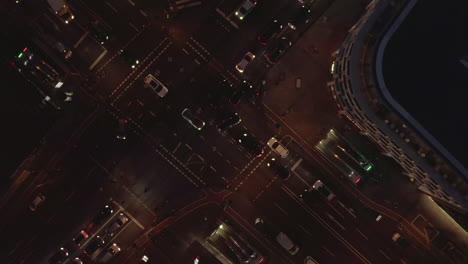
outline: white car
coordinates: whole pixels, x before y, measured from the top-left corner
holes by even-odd
[[[241,73],[243,73],[248,64],[255,58],[255,55],[253,53],[249,52],[247,52],[239,63],[236,65],[236,69]]]
[[[304,261],[304,264],[317,264],[319,263],[312,258],[313,257],[307,256]]]
[[[101,259],[99,262],[101,263],[105,263],[107,262],[114,256],[121,251],[121,249],[115,242],[113,245],[109,247],[106,251],[106,253]]]
[[[163,97],[168,93],[168,89],[159,81],[151,74],[148,74],[144,81],[146,87],[147,87],[153,90],[158,96]]]
[[[79,258],[77,257],[73,259],[71,263],[74,264],[83,264],[83,261]]]
[[[257,2],[258,1],[250,0],[246,0],[239,8],[235,13],[236,16],[241,20],[243,20],[253,9],[256,6]]]
[[[42,193],[39,193],[31,203],[29,207],[31,211],[36,211],[38,207],[46,198]]]
[[[181,114],[184,119],[192,126],[198,130],[203,130],[201,129],[205,126],[205,122],[200,118],[192,113],[190,109],[187,108],[183,110]]]
[[[283,158],[286,158],[289,154],[289,152],[276,138],[272,137],[267,143],[267,144],[269,147]]]

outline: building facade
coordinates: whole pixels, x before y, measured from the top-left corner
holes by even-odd
[[[417,0],[402,1],[374,0],[368,5],[364,14],[360,19],[349,31],[347,36],[340,49],[333,54],[334,61],[331,67],[332,80],[328,85],[338,106],[339,113],[347,118],[365,135],[381,147],[383,154],[392,158],[401,165],[407,177],[417,185],[419,189],[436,200],[463,212],[468,212],[468,174],[465,168],[414,119],[393,99],[387,90],[383,80],[382,67],[383,54],[387,43],[395,31],[416,4]]]

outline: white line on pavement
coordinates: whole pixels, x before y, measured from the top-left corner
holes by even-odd
[[[309,231],[304,227],[301,225],[298,226],[307,234],[312,238],[316,238],[316,236],[314,236],[314,235],[309,232],[311,231]]]
[[[379,250],[387,259],[391,261],[391,258],[381,250],[379,248]]]
[[[134,26],[130,21],[129,24],[135,31],[139,32],[140,30]]]
[[[289,214],[276,203],[273,204],[285,214],[287,215]]]
[[[127,1],[133,6],[135,6],[135,3],[130,0]]]
[[[87,32],[85,32],[81,38],[72,46],[75,48],[77,48],[88,34],[89,34],[88,30]]]
[[[329,249],[324,246],[321,247],[330,254],[330,255],[335,256]]]
[[[105,1],[105,2],[114,12],[118,13],[118,10],[109,3],[110,2]]]
[[[101,54],[93,63],[89,68],[89,70],[92,70],[97,64],[105,55],[108,51],[106,50],[104,50]]]
[[[139,10],[139,11],[143,16],[147,17],[147,15],[143,10]]]
[[[177,146],[175,148],[172,153],[174,154],[180,146],[181,144],[181,142],[179,142]]]
[[[356,228],[357,231],[367,240],[368,240],[368,237],[362,233],[359,229]]]

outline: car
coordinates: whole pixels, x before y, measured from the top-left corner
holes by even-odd
[[[115,243],[114,243],[106,250],[106,254],[101,258],[99,262],[101,263],[105,263],[107,262],[113,257],[121,251],[121,248]]]
[[[91,21],[88,28],[90,33],[94,36],[96,40],[98,40],[101,45],[104,45],[106,41],[110,40],[109,39],[109,35],[108,31],[102,24],[99,20],[95,20]]]
[[[268,53],[265,53],[265,57],[269,62],[273,64],[277,64],[279,60],[290,47],[292,46],[292,42],[287,39],[288,38],[283,37],[282,38],[278,40],[278,43],[275,49]]]
[[[71,263],[74,264],[83,264],[83,261],[79,258],[77,257],[73,259]]]
[[[284,233],[282,232],[280,232],[276,237],[276,241],[286,250],[292,255],[296,255],[300,250],[300,247],[295,243],[291,240],[291,238]]]
[[[65,59],[69,59],[72,56],[73,52],[61,42],[59,42],[59,41],[55,43],[54,48],[61,54],[62,54]]]
[[[218,83],[218,85],[215,93],[210,95],[209,98],[209,104],[212,108],[216,109],[222,105],[224,99],[231,93],[233,89],[233,85],[226,80],[225,79]]]
[[[317,180],[312,186],[312,189],[317,191],[324,197],[325,197],[328,202],[331,202],[336,195],[325,185],[323,183],[321,180]]]
[[[351,171],[347,176],[348,179],[355,184],[357,184],[361,182],[362,181],[362,177],[354,171]]]
[[[44,202],[46,200],[46,196],[41,193],[39,193],[34,199],[29,206],[29,209],[32,211],[36,211],[40,204]]]
[[[288,23],[289,27],[294,30],[295,30],[299,27],[298,26],[307,24],[309,22],[312,12],[311,14],[311,9],[307,6],[306,5],[302,5],[301,7],[294,17],[292,21],[293,22]]]
[[[115,221],[110,225],[108,227],[106,230],[107,235],[112,236],[113,236],[116,231],[118,230],[129,221],[129,219],[125,214],[121,213],[117,216],[117,217]]]
[[[109,205],[105,205],[105,207],[97,214],[93,220],[93,223],[97,225],[103,224],[105,220],[106,220],[113,214],[114,210]]]
[[[89,237],[88,233],[84,230],[81,230],[79,234],[73,238],[74,243],[78,246],[80,247],[82,242],[83,242]]]
[[[145,86],[149,88],[155,92],[159,97],[164,97],[168,92],[168,88],[167,88],[158,80],[152,74],[148,74],[144,80]]]
[[[181,114],[184,119],[192,126],[198,130],[203,130],[201,129],[205,126],[205,122],[199,117],[193,114],[191,110],[187,108],[185,108],[182,112]]]
[[[255,223],[255,228],[264,236],[268,238],[272,239],[275,237],[275,233],[271,226],[262,218],[261,217],[257,217],[255,220],[254,225]]]
[[[290,171],[285,167],[278,161],[274,158],[272,158],[267,164],[267,166],[271,168],[277,175],[279,177],[283,179],[286,179],[290,177]]]
[[[268,146],[274,151],[282,157],[280,158],[285,158],[289,155],[289,151],[274,137],[272,137],[267,143]]]
[[[258,1],[250,0],[245,0],[239,8],[235,13],[236,16],[241,20],[243,20],[253,9],[256,6],[257,2]]]
[[[238,140],[245,148],[257,157],[261,157],[265,150],[258,140],[254,137],[246,133],[245,133],[241,135]]]
[[[229,98],[229,102],[234,106],[238,106],[239,103],[244,94],[245,94],[248,92],[253,90],[253,86],[248,82],[244,80],[241,84],[240,87],[235,90]]]
[[[221,132],[231,128],[241,122],[241,120],[240,116],[236,113],[235,113],[233,114],[232,114],[227,118],[220,123],[217,127],[218,131],[220,131]]]
[[[120,55],[124,60],[126,62],[130,65],[133,70],[134,68],[135,70],[136,66],[141,62],[127,51],[125,50],[120,50]]]
[[[267,45],[270,39],[275,35],[282,29],[283,29],[283,25],[277,20],[276,19],[272,21],[257,38],[260,42],[263,45]]]
[[[98,235],[91,241],[83,251],[87,256],[90,256],[96,252],[99,248],[103,247],[103,246],[105,243],[104,239]]]
[[[117,135],[116,134],[117,139],[125,140],[127,136],[126,128],[128,121],[128,120],[121,118],[118,120],[118,124]]]
[[[68,250],[62,247],[49,259],[49,263],[52,264],[60,264],[65,262],[66,261],[67,261],[69,254]]]
[[[245,70],[248,64],[254,60],[255,59],[255,55],[251,52],[247,52],[242,59],[236,66],[236,69],[241,73],[243,73]]]

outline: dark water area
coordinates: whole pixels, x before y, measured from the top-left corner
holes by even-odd
[[[409,113],[454,156],[468,169],[468,41],[468,1],[464,0],[435,1],[420,0],[397,30],[390,41],[384,54],[383,69],[384,77],[387,88],[394,98]],[[466,60],[466,66],[462,65],[462,60]]]

